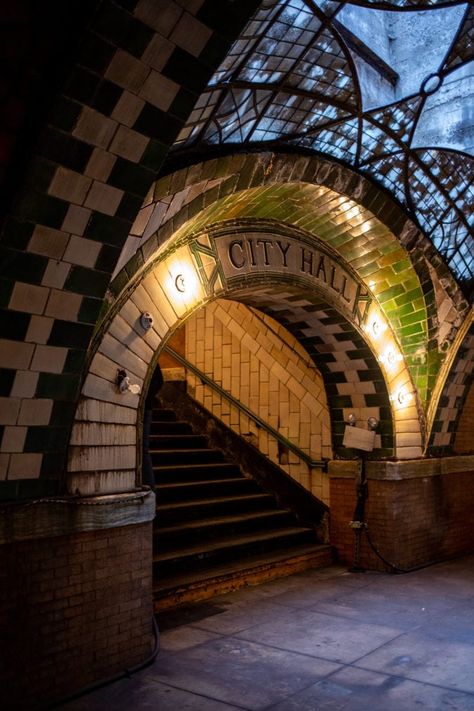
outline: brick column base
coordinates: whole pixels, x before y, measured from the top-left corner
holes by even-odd
[[[404,569],[428,564],[474,551],[474,471],[456,472],[394,480],[382,480],[369,477],[365,519],[368,525],[372,541],[387,560]],[[348,565],[353,565],[354,531],[348,526],[353,517],[355,502],[355,484],[353,478],[332,476],[330,483],[331,520],[330,527],[330,542],[335,547],[340,561]],[[368,544],[367,537],[362,534],[361,563],[364,568],[375,570],[391,570],[373,552]]]
[[[0,546],[0,682],[2,708],[29,711],[40,708],[98,680],[112,676],[143,661],[150,654],[153,645],[152,622],[152,522],[40,539],[14,542]]]

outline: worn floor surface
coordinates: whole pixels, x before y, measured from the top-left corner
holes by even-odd
[[[474,710],[474,555],[407,574],[350,573],[340,566],[304,573],[255,587],[248,588],[160,616],[161,651],[152,667],[60,707],[64,711],[138,711],[149,709],[160,711],[230,711],[235,709],[284,711],[341,710],[349,711]]]

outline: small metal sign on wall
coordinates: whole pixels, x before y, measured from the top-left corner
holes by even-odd
[[[375,444],[375,431],[352,426],[346,426],[344,431],[343,446],[357,449],[369,452],[373,451]]]

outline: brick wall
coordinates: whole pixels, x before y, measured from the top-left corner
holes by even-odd
[[[151,522],[135,526],[126,526],[53,538],[18,542],[0,546],[0,648],[8,653],[0,657],[0,683],[3,708],[32,711],[95,681],[112,676],[143,661],[149,655],[153,645],[152,626],[151,561]]]
[[[368,524],[373,542],[385,558],[398,566],[405,568],[427,564],[474,550],[474,471],[446,474],[395,481],[369,480],[365,520]],[[330,483],[331,515],[330,540],[342,562],[352,565],[354,534],[348,524],[352,520],[355,504],[355,489],[354,480],[350,478],[333,478]],[[363,534],[361,550],[362,565],[370,569],[385,570],[389,569],[373,554]]]

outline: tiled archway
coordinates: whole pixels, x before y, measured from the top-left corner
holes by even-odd
[[[415,457],[421,455],[423,434],[410,375],[400,355],[394,372],[377,360],[377,330],[387,331],[383,346],[397,349],[396,338],[360,279],[347,263],[337,263],[324,244],[308,243],[291,233],[280,246],[280,272],[270,257],[271,236],[266,236],[266,245],[252,263],[250,251],[243,270],[243,232],[231,233],[227,230],[221,236],[202,234],[186,240],[180,238],[147,268],[111,311],[105,324],[85,382],[73,432],[69,470],[69,489],[78,492],[131,487],[135,482],[136,452],[134,429],[139,410],[139,396],[130,392],[119,394],[115,386],[117,368],[125,368],[134,382],[146,385],[154,362],[168,335],[192,313],[215,296],[228,296],[242,300],[270,313],[298,338],[304,339],[307,348],[327,379],[326,385],[335,436],[334,446],[340,448],[343,423],[348,410],[356,407],[362,417],[376,414],[382,421],[383,443],[379,456]],[[140,314],[149,311],[154,317],[153,327],[145,332],[140,323]],[[402,405],[400,391],[407,387],[413,400]],[[252,240],[253,233],[247,232],[245,239]],[[256,235],[264,240],[262,231]]]

